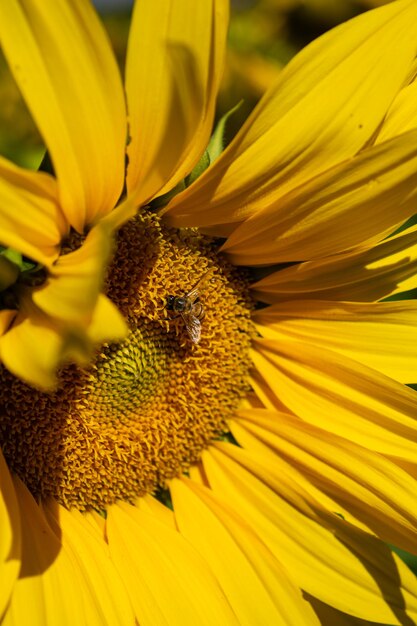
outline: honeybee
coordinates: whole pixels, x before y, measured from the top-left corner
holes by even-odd
[[[168,295],[167,300],[166,308],[179,314],[183,320],[189,337],[194,344],[198,344],[201,337],[201,322],[204,317],[205,313],[203,305],[200,300],[200,296],[202,287],[211,273],[211,269],[202,276],[202,277],[192,289],[186,294],[178,296]]]

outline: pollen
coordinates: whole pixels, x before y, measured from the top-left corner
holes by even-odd
[[[227,431],[227,421],[249,389],[250,345],[255,332],[251,319],[252,304],[248,294],[249,280],[244,270],[232,267],[218,251],[219,243],[190,229],[180,231],[166,228],[155,214],[144,211],[119,231],[115,256],[109,268],[105,286],[106,293],[124,315],[130,329],[127,339],[120,343],[103,345],[87,370],[71,365],[59,372],[59,387],[54,393],[46,393],[32,389],[4,369],[0,368],[0,443],[9,466],[24,482],[38,501],[52,497],[68,508],[101,510],[118,499],[133,502],[137,497],[165,487],[170,478],[182,474],[198,461],[203,450]],[[169,297],[186,296],[204,278],[198,291],[198,309],[201,334],[198,344],[192,341],[183,315],[174,313],[167,305]]]

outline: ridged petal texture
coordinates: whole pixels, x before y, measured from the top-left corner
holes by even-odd
[[[11,477],[2,453],[0,449],[0,564],[0,623],[14,589],[15,584],[18,577],[21,564],[21,543],[20,520],[20,513],[14,488]]]
[[[291,414],[265,409],[246,409],[239,412],[240,418],[232,423],[232,431],[239,444],[252,453],[264,459],[275,472],[288,475],[306,491],[330,510],[339,512],[344,519],[376,534],[388,542],[408,550],[417,551],[417,522],[415,514],[415,481],[408,473],[385,457],[334,434],[306,423]]]
[[[63,507],[51,504],[45,508],[46,516],[51,526],[61,538],[63,545],[79,569],[80,575],[79,585],[93,602],[94,610],[88,623],[96,623],[105,626],[122,626],[134,624],[135,616],[127,591],[111,559],[108,547],[96,528],[91,527],[86,521],[85,516],[76,511],[68,511]]]
[[[413,289],[417,287],[417,225],[406,230],[395,236],[391,237],[372,247],[364,247],[351,252],[327,256],[321,259],[299,263],[272,273],[251,286],[255,297],[264,302],[272,303],[290,299],[372,301]]]
[[[1,245],[19,250],[22,254],[39,263],[47,266],[57,259],[62,238],[67,234],[68,224],[59,208],[58,201],[58,192],[56,182],[52,177],[44,173],[27,171],[15,165],[0,156],[0,221]]]
[[[356,246],[375,243],[389,234],[415,212],[417,192],[417,130],[410,131],[362,152],[356,158],[338,165],[308,181],[279,199],[279,204],[273,203],[260,210],[235,229],[223,247],[235,264],[255,265],[291,261],[309,260],[335,254]]]
[[[180,534],[174,527],[147,511],[129,505],[111,506],[107,522],[107,532],[111,557],[128,591],[138,620],[141,626],[191,626],[195,624],[209,626],[215,624],[232,626],[240,624],[233,612],[215,577],[199,554]]]
[[[99,624],[92,600],[87,597],[79,586],[80,571],[69,554],[51,528],[41,510],[22,483],[17,478],[14,482],[20,510],[22,535],[22,562],[19,577],[15,585],[12,596],[1,626],[21,626],[28,623],[32,626],[83,624]]]
[[[283,406],[307,422],[375,451],[406,461],[415,462],[417,450],[416,393],[390,378],[335,352],[308,344],[296,342],[280,342],[268,339],[256,340],[256,347],[252,354],[253,361],[259,374],[278,406]]]
[[[147,201],[158,192],[162,193],[171,188],[191,171],[206,147],[211,133],[218,87],[222,69],[228,18],[228,2],[224,0],[204,0],[191,4],[186,0],[155,0],[151,2],[137,2],[134,10],[129,41],[126,69],[126,87],[129,116],[129,131],[127,185],[129,193],[139,189],[138,199],[142,202]]]
[[[294,341],[309,343],[321,348],[326,348],[356,360],[403,383],[415,383],[417,368],[417,323],[417,303],[413,301],[368,303],[337,302],[316,300],[312,301],[299,300],[276,304],[260,310],[254,315],[258,330],[262,336],[281,342]]]
[[[368,155],[359,153],[372,141],[393,101],[409,79],[409,72],[416,53],[417,23],[417,6],[414,0],[402,0],[365,14],[337,27],[313,42],[298,54],[281,73],[275,87],[268,92],[225,152],[191,187],[174,198],[166,210],[168,219],[172,225],[210,227],[219,235],[228,235],[233,227],[267,207],[274,208],[275,220],[287,215],[288,202],[308,187],[318,192],[312,179],[322,176],[326,179],[344,170],[355,179],[355,166],[348,161],[357,155],[367,163],[368,175],[383,167],[383,153],[396,149],[396,143],[383,142]],[[377,183],[364,189],[364,200],[379,192]],[[290,261],[296,251],[289,241],[284,251]],[[410,158],[398,154],[399,160],[406,169]],[[316,221],[310,215],[309,228]],[[278,245],[277,254],[282,255]],[[337,240],[330,245],[339,245]]]
[[[275,559],[265,544],[252,529],[253,525],[237,515],[233,501],[230,505],[219,500],[210,490],[185,479],[176,481],[171,485],[175,514],[180,531],[197,549],[210,566],[233,609],[241,626],[249,626],[256,624],[274,624],[285,626],[300,624],[313,625],[318,623],[293,581],[291,569],[287,572]]]
[[[416,393],[402,384],[416,381],[416,304],[377,301],[417,286],[417,226],[391,235],[415,210],[417,141],[416,95],[417,5],[415,0],[399,0],[342,25],[312,43],[290,63],[221,157],[162,211],[168,223],[180,227],[196,225],[227,238],[223,250],[236,265],[268,265],[269,275],[251,285],[253,295],[268,305],[253,312],[257,333],[252,350],[251,392],[229,424],[232,443],[216,439],[186,476],[169,481],[173,511],[148,495],[133,504],[117,503],[108,507],[107,515],[69,511],[51,502],[39,506],[19,480],[11,477],[0,454],[0,626],[320,626],[348,626],[377,623],[404,626],[417,624],[417,587],[415,577],[387,545],[417,552],[415,466],[417,455]],[[125,160],[126,114],[119,74],[104,32],[88,2],[80,0],[4,0],[0,5],[0,35],[17,80],[50,150],[57,176],[27,172],[0,160],[0,243],[16,248],[49,268],[48,282],[23,297],[20,310],[0,312],[0,355],[11,372],[41,387],[51,386],[51,367],[69,357],[82,364],[90,357],[89,344],[122,337],[126,329],[113,304],[100,293],[113,231],[136,212],[137,204],[169,190],[192,169],[208,142],[222,65],[227,22],[226,0],[159,0],[140,0],[135,6],[128,50],[126,88],[129,117],[127,198],[113,211],[122,190]],[[59,246],[70,225],[82,232],[86,224],[92,225],[81,247],[57,259]]]
[[[222,443],[203,454],[204,469],[212,491],[200,487],[198,491],[214,499],[218,498],[239,515],[242,525],[249,525],[255,533],[303,590],[334,607],[358,617],[393,624],[403,624],[405,619],[417,617],[417,590],[415,578],[401,560],[392,554],[383,542],[343,520],[335,513],[326,511],[289,476],[275,469],[262,455],[248,452],[230,444]],[[187,518],[190,529],[194,529],[193,540],[205,544],[207,539],[197,537],[197,526],[190,513]]]
[[[4,0],[0,5],[0,40],[11,69],[49,150],[58,180],[61,205],[70,224],[80,232],[88,224],[112,210],[123,189],[126,133],[126,116],[122,84],[116,62],[103,28],[90,3],[80,0],[56,0],[52,2],[39,2],[32,0]]]

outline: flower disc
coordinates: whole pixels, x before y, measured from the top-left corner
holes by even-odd
[[[217,252],[217,243],[188,229],[183,231],[164,228],[155,214],[143,213],[120,231],[114,260],[108,272],[106,291],[124,315],[130,327],[129,337],[121,343],[103,346],[90,367],[84,370],[72,365],[61,371],[59,388],[51,394],[31,389],[2,368],[0,380],[0,439],[10,468],[18,474],[38,500],[52,496],[67,507],[102,509],[119,499],[133,501],[136,497],[163,487],[168,479],[185,471],[198,460],[202,450],[227,429],[226,421],[248,389],[249,351],[253,328],[250,318],[252,304],[247,294],[248,281],[243,271],[231,267]],[[193,342],[187,329],[187,319],[166,307],[170,296],[187,296],[197,284],[198,292],[191,300],[191,315],[201,320],[201,339],[197,344]]]

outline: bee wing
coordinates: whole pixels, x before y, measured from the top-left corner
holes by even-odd
[[[201,333],[201,323],[199,319],[195,315],[187,313],[181,313],[182,318],[189,336],[193,343],[196,344],[200,341]]]
[[[200,291],[203,285],[206,281],[209,276],[212,272],[211,268],[203,275],[197,283],[191,290],[191,291],[186,294],[187,299],[188,298],[194,303],[200,295]]]

